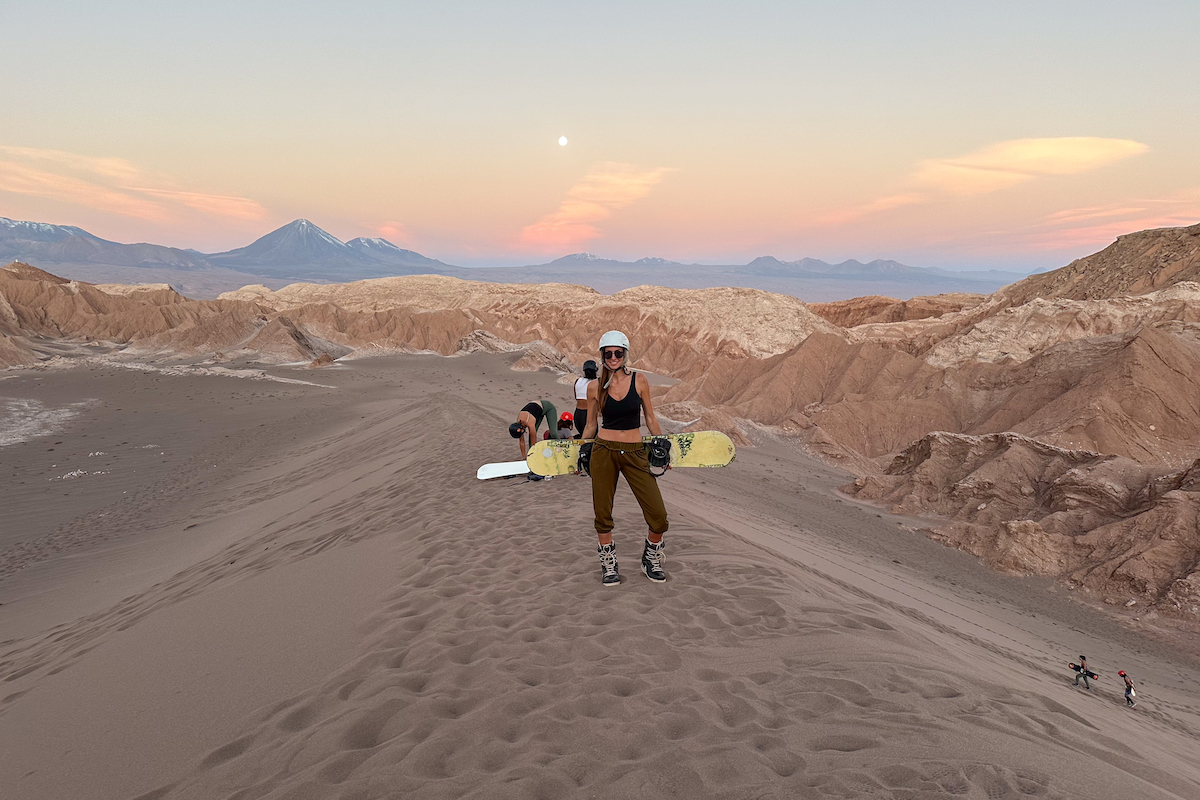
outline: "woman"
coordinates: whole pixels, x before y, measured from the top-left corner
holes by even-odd
[[[578,434],[575,438],[582,438],[582,434],[585,428],[588,417],[587,393],[590,382],[597,378],[597,365],[595,361],[589,359],[583,363],[584,377],[577,379],[575,385],[576,409],[574,413],[574,424]]]
[[[556,422],[557,412],[553,404],[545,400],[527,403],[518,414],[517,421],[509,425],[509,432],[511,437],[518,440],[518,445],[520,452],[520,460],[524,460],[536,441],[536,433],[543,420],[547,420],[549,430],[555,431],[554,435],[557,436]]]
[[[620,580],[611,531],[613,527],[612,510],[618,477],[623,474],[640,505],[649,529],[641,560],[642,571],[653,582],[664,582],[666,577],[662,567],[663,535],[668,529],[667,513],[655,478],[651,473],[640,430],[644,411],[646,427],[652,435],[661,435],[661,429],[654,413],[647,378],[628,368],[629,341],[621,331],[609,331],[601,337],[599,346],[602,362],[599,378],[589,382],[587,392],[587,422],[581,436],[586,440],[595,437],[589,462],[603,586],[617,586]]]

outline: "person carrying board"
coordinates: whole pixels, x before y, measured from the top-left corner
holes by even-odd
[[[620,580],[612,535],[614,525],[612,512],[618,477],[624,476],[640,506],[648,527],[641,560],[642,571],[653,582],[665,582],[666,576],[663,567],[663,536],[668,528],[667,512],[644,446],[641,433],[643,413],[646,427],[653,436],[661,436],[661,429],[653,409],[648,380],[628,367],[629,341],[624,333],[615,330],[604,333],[599,342],[602,364],[598,379],[589,382],[587,389],[587,420],[581,438],[592,439],[589,461],[599,556],[602,568],[602,585],[619,586]]]

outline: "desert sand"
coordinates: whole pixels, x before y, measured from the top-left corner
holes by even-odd
[[[1050,578],[1007,576],[918,532],[932,521],[892,514],[838,492],[855,476],[811,458],[797,440],[749,423],[736,462],[721,470],[673,471],[660,481],[670,514],[665,585],[652,584],[635,570],[644,524],[626,487],[618,490],[616,543],[625,582],[614,590],[600,587],[587,478],[475,481],[477,466],[514,457],[505,426],[524,402],[546,396],[569,408],[568,389],[551,371],[513,372],[522,351],[452,356],[418,354],[360,358],[315,371],[300,367],[163,369],[91,360],[0,373],[0,673],[0,785],[11,798],[748,798],[895,797],[1200,798],[1200,666],[1161,630],[1105,615]],[[1089,692],[1073,686],[1067,664],[1082,652],[1101,677]],[[1125,709],[1116,670],[1127,669],[1139,687],[1139,706]]]

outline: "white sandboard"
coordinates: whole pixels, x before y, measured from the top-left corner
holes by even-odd
[[[510,462],[506,462],[487,464],[480,467],[477,472],[477,479],[484,480],[503,477],[509,477],[527,474],[529,471],[526,461],[514,461]]]

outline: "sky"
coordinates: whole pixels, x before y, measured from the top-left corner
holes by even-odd
[[[1139,229],[1200,223],[1200,59],[1194,57],[1200,2],[947,2],[843,0],[839,2],[396,2],[0,2],[5,79],[0,82],[0,217],[75,225],[115,242],[145,241],[212,252],[238,247],[295,218],[305,217],[341,239],[375,235],[443,261],[466,266],[531,264],[581,250],[628,261],[649,255],[683,262],[744,263],[755,257],[895,260],[954,269],[1053,269]]]

